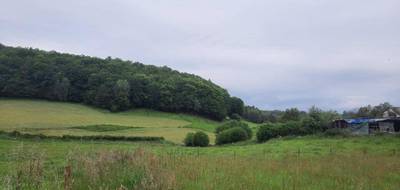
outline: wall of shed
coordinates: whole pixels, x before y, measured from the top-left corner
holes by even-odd
[[[395,132],[394,127],[394,123],[392,122],[378,122],[378,124],[380,132],[391,132],[391,133]]]
[[[368,123],[362,123],[358,124],[350,124],[349,128],[350,128],[352,134],[359,135],[365,135],[369,134],[369,127]]]

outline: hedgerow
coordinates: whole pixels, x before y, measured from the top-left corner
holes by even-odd
[[[242,128],[240,127],[235,127],[223,131],[219,133],[216,137],[216,144],[219,145],[231,143],[242,141],[249,139],[248,133]]]
[[[217,127],[215,131],[216,135],[216,144],[218,145],[237,142],[247,140],[252,138],[252,131],[249,126],[245,123],[237,120],[234,120],[227,122]]]
[[[18,131],[7,132],[5,131],[0,131],[0,135],[5,135],[9,137],[15,138],[30,139],[46,139],[67,140],[83,140],[96,141],[100,140],[115,141],[162,141],[165,139],[162,137],[140,136],[117,136],[103,135],[81,136],[66,135],[58,136],[50,136],[42,134],[38,134],[22,133]]]

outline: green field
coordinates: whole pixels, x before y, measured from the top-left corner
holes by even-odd
[[[373,190],[380,189],[397,190],[400,186],[400,136],[390,135],[350,137],[325,137],[317,135],[313,136],[277,138],[261,144],[250,141],[230,145],[201,148],[185,147],[179,144],[188,131],[202,130],[211,135],[218,122],[188,115],[157,112],[146,110],[137,110],[120,113],[113,113],[77,104],[30,100],[1,99],[0,104],[0,130],[16,130],[28,133],[41,133],[49,135],[71,134],[76,135],[98,135],[96,134],[139,136],[164,136],[167,140],[177,143],[159,142],[89,141],[72,140],[30,139],[12,138],[6,135],[0,135],[0,189],[138,189],[307,189],[358,189]],[[257,124],[248,123],[256,131]]]
[[[33,100],[0,99],[0,130],[9,131],[15,130],[27,133],[39,133],[47,135],[101,135],[105,133],[108,135],[139,136],[162,136],[167,140],[177,143],[181,143],[185,135],[189,132],[200,130],[207,132],[213,140],[214,139],[212,133],[214,129],[219,123],[214,121],[195,116],[184,114],[174,114],[141,109],[118,113],[112,113],[108,111],[78,104]],[[112,128],[106,131],[87,130],[85,126],[92,126],[94,125],[103,125],[120,126],[126,129],[122,130],[116,126],[114,131]]]
[[[53,140],[22,140],[0,137],[0,169],[4,188],[14,185],[19,172],[28,176],[24,183],[28,189],[60,189],[64,185],[63,168],[69,165],[73,165],[73,189],[85,189],[89,186],[93,189],[115,189],[122,184],[127,187],[135,187],[128,185],[140,174],[142,180],[150,178],[156,180],[137,189],[158,189],[154,187],[172,187],[172,189],[318,189],[396,189],[400,186],[400,138],[396,136],[334,138],[324,138],[313,136],[294,138],[276,139],[263,144],[254,144],[201,148],[188,148],[169,144],[151,143],[63,141]],[[31,177],[38,175],[39,188],[35,188],[35,183]],[[105,179],[111,180],[102,185]],[[126,179],[120,176],[131,176]]]

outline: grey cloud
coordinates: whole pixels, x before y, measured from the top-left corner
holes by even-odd
[[[313,105],[317,105],[327,109],[343,110],[366,104],[376,104],[387,100],[399,106],[400,100],[397,96],[400,91],[398,83],[400,77],[397,73],[400,69],[400,11],[400,0],[344,0],[332,1],[326,0],[240,1],[181,1],[177,0],[165,1],[128,1],[120,0],[112,1],[90,0],[86,1],[14,0],[5,0],[0,7],[0,42],[8,45],[29,46],[51,50],[103,57],[110,56],[157,65],[167,65],[175,69],[200,75],[225,87],[234,95],[242,97],[247,103],[267,109],[281,109],[289,107],[299,107],[304,110]]]

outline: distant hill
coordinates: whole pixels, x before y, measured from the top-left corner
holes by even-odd
[[[221,121],[228,115],[237,114],[241,115],[243,111],[243,102],[239,98],[231,97],[226,90],[210,81],[195,75],[176,71],[165,66],[161,67],[123,60],[116,58],[108,58],[104,59],[86,56],[44,51],[30,48],[19,48],[5,46],[0,44],[0,97],[15,97],[32,98],[83,103],[115,111],[121,111],[133,108],[144,108],[172,112],[180,112],[197,114]]]

